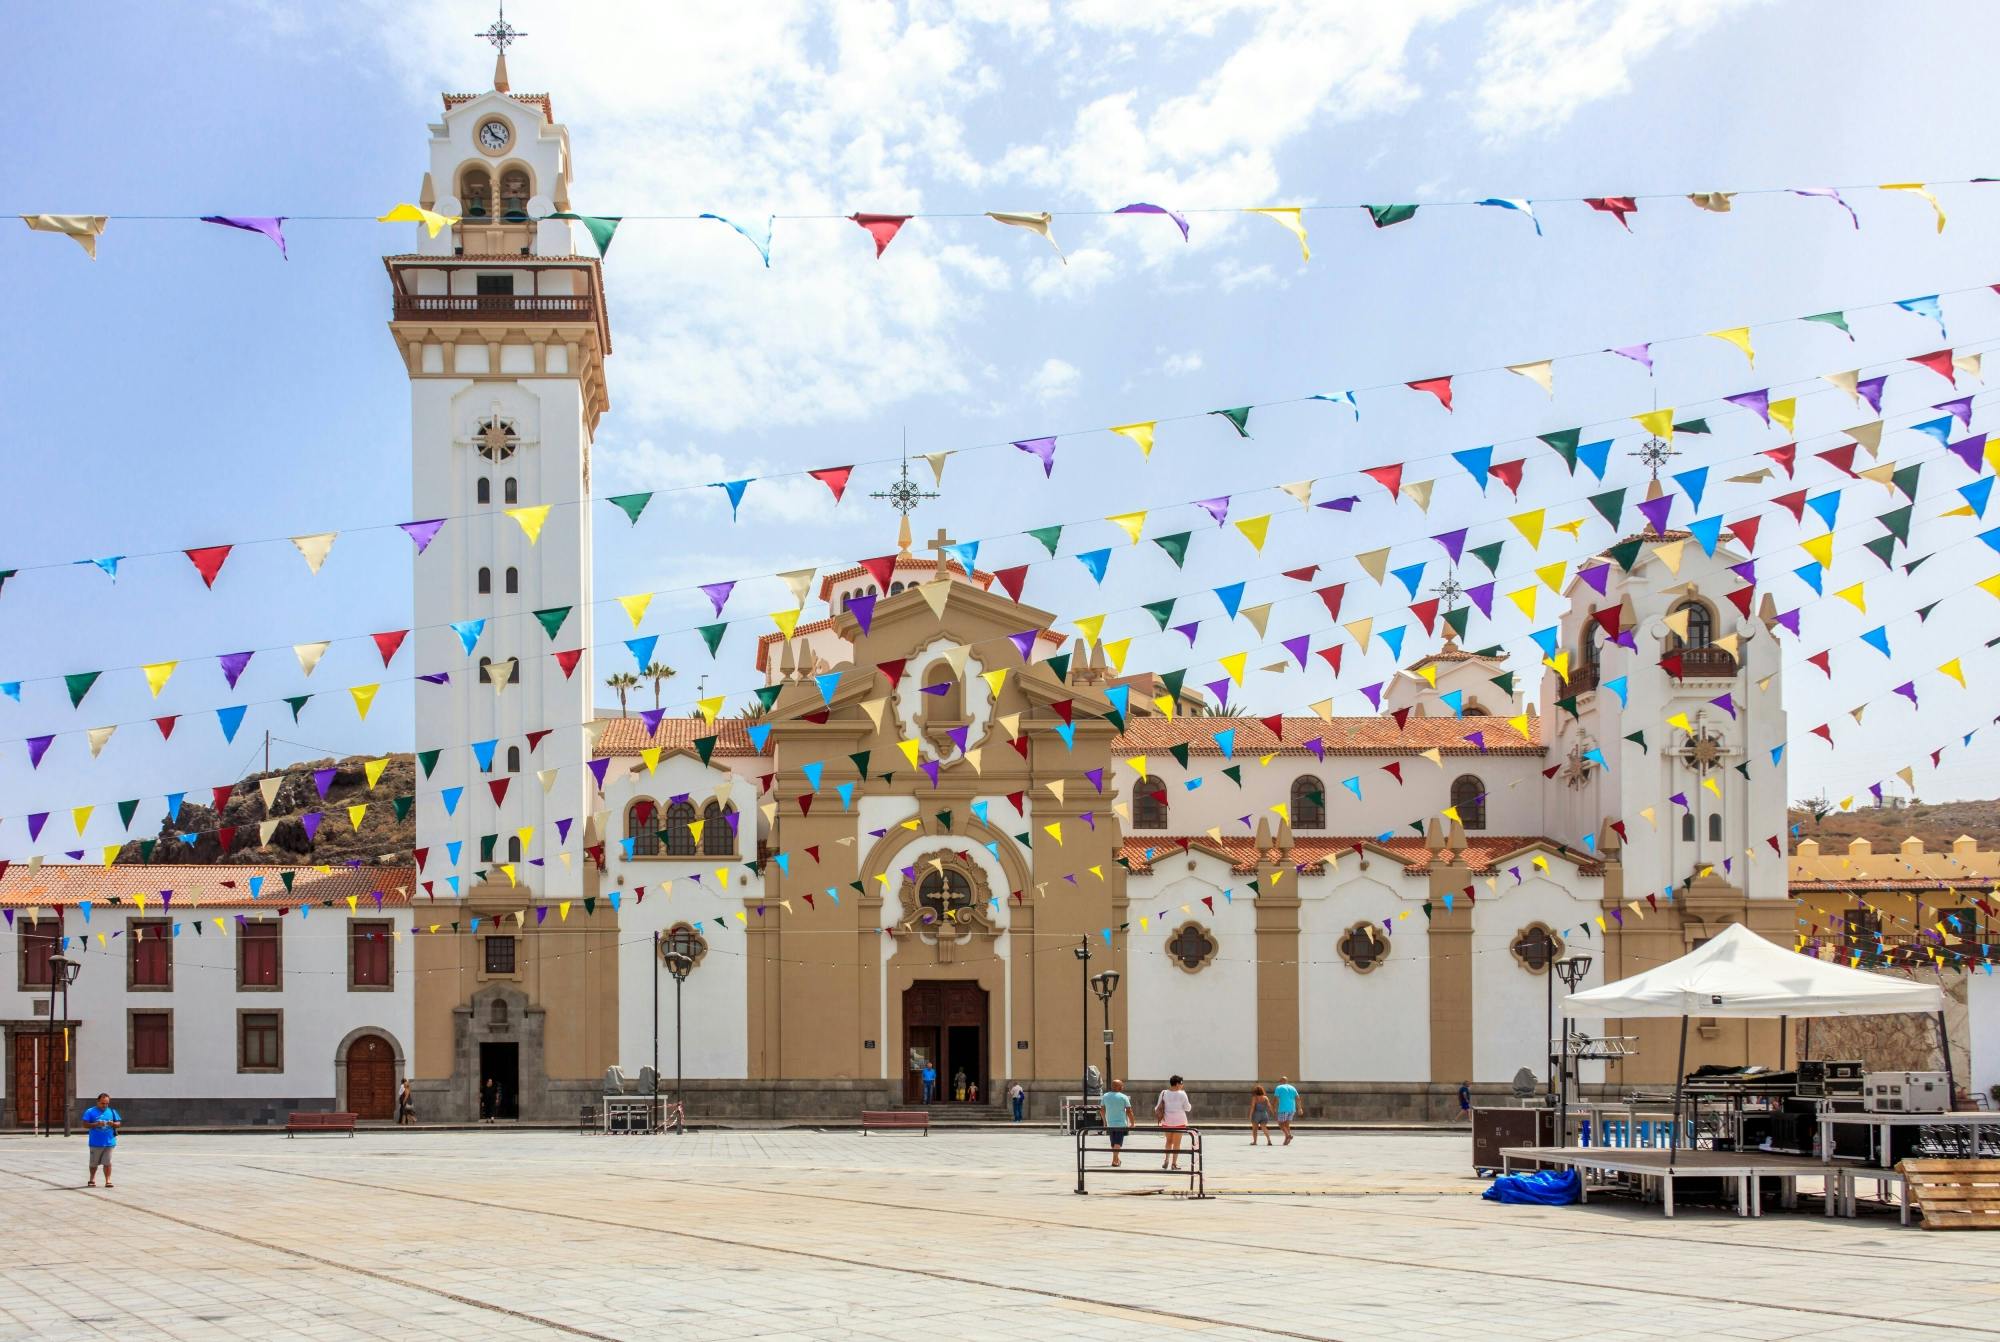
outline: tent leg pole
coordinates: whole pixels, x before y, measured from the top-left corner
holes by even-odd
[[[1670,1170],[1676,1167],[1682,1123],[1682,1108],[1688,1028],[1689,1018],[1684,1014],[1681,1018],[1679,1046],[1679,1058],[1677,1063],[1673,1112],[1673,1127],[1670,1136]],[[1671,1176],[1669,1176],[1669,1190],[1671,1187]]]
[[[1950,1108],[1956,1108],[1956,1088],[1952,1062],[1948,1029],[1944,1012],[1940,1010],[1936,1015],[1935,1020],[1943,1062],[1943,1068],[1947,1077],[1947,1103]]]
[[[1811,1053],[1812,1031],[1812,1019],[1809,1015],[1804,1022],[1800,1059],[1802,1061],[1808,1060]]]
[[[1780,1015],[1780,1071],[1788,1070],[1787,1061],[1789,1038],[1788,1016]]]

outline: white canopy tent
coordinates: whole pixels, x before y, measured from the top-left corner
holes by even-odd
[[[1706,943],[1678,959],[1636,975],[1564,998],[1568,1014],[1625,1018],[1687,1017],[1769,1018],[1783,1016],[1848,1016],[1905,1013],[1934,1013],[1943,1010],[1943,993],[1937,986],[1896,979],[1815,959],[1773,944],[1741,924],[1730,924]]]
[[[1949,1046],[1943,1035],[1943,992],[1938,986],[1895,979],[1811,958],[1772,943],[1742,924],[1730,924],[1710,940],[1680,958],[1628,978],[1564,998],[1565,1014],[1619,1018],[1681,1018],[1680,1057],[1676,1071],[1672,1152],[1678,1152],[1689,1017],[1765,1018],[1930,1013],[1936,1017],[1949,1071]]]

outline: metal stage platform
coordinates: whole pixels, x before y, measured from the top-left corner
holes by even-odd
[[[1593,1172],[1633,1175],[1650,1198],[1656,1189],[1667,1217],[1674,1216],[1674,1182],[1677,1178],[1732,1179],[1736,1182],[1738,1216],[1755,1217],[1762,1214],[1760,1181],[1765,1178],[1784,1179],[1783,1206],[1795,1206],[1800,1176],[1826,1179],[1831,1202],[1838,1201],[1837,1184],[1843,1170],[1811,1157],[1750,1151],[1683,1150],[1676,1153],[1657,1148],[1575,1147],[1510,1147],[1501,1149],[1503,1172],[1512,1172],[1515,1166],[1574,1168],[1582,1176],[1583,1200],[1588,1200]]]

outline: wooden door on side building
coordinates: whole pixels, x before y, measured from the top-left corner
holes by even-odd
[[[375,1035],[367,1035],[355,1040],[349,1047],[346,1058],[347,1102],[348,1110],[365,1119],[388,1119],[393,1117],[396,1086],[394,1052],[386,1040]]]
[[[16,1032],[11,1089],[15,1104],[14,1122],[24,1127],[40,1123],[45,1113],[55,1125],[61,1124],[65,1104],[67,1069],[62,1060],[65,1039],[59,1033],[52,1039],[43,1033]],[[41,1103],[37,1104],[36,1085],[38,1076],[43,1088]],[[54,1068],[47,1064],[50,1057],[56,1060]]]

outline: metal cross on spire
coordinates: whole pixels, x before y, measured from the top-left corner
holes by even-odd
[[[1447,612],[1456,609],[1464,595],[1466,589],[1457,582],[1455,569],[1450,569],[1447,573],[1443,581],[1430,590],[1439,598],[1442,609]]]
[[[474,35],[489,41],[498,51],[503,58],[508,47],[527,33],[515,28],[506,21],[504,13],[504,0],[500,2],[497,20],[487,28]]]
[[[922,490],[911,477],[908,467],[907,434],[905,429],[899,477],[884,490],[872,492],[869,497],[886,501],[900,514],[898,543],[899,553],[908,555],[912,542],[908,515],[923,501],[940,497],[939,492]]]

